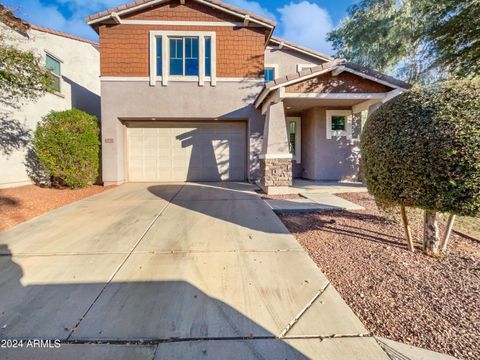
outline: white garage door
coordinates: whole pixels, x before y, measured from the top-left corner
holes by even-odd
[[[127,138],[129,181],[135,182],[166,181],[245,181],[246,154],[246,133],[245,122],[180,122],[127,122]]]

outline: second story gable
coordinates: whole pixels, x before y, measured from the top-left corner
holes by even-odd
[[[268,81],[310,68],[320,65],[335,59],[330,56],[277,37],[271,37],[265,52],[265,80]]]
[[[263,78],[265,49],[274,27],[275,23],[218,1],[210,0],[190,0],[184,1],[173,0],[169,1],[150,1],[151,5],[147,7],[149,0],[141,6],[136,3],[128,4],[90,17],[87,21],[100,35],[101,77],[149,77],[151,85],[161,81],[164,86],[173,80],[188,80],[215,85],[217,78]]]

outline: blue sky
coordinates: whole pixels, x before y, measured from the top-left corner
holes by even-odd
[[[232,4],[276,20],[277,24],[275,35],[331,55],[332,51],[329,43],[325,39],[325,34],[338,25],[347,13],[347,8],[359,0],[225,0]],[[131,2],[131,0],[3,0],[2,3],[14,10],[17,15],[33,23],[83,37],[93,40],[97,40],[97,35],[83,20],[86,16],[124,3]]]

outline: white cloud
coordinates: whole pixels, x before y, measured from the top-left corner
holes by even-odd
[[[57,3],[51,2],[47,5],[39,0],[24,0],[20,2],[13,0],[6,0],[5,5],[12,9],[16,15],[34,24],[39,25],[60,31],[98,41],[98,37],[91,27],[84,22],[84,18],[92,14],[126,2],[125,0],[57,0]],[[71,15],[65,15],[60,11],[60,7],[66,7]]]
[[[306,1],[296,3],[290,3],[276,10],[280,13],[280,23],[278,27],[280,37],[327,54],[331,54],[332,50],[331,46],[326,39],[326,34],[333,29],[333,25],[329,12],[317,5],[317,4]]]
[[[226,0],[230,3],[242,9],[250,11],[255,13],[261,16],[268,18],[272,20],[276,20],[275,15],[267,9],[261,6],[258,2],[245,0]]]

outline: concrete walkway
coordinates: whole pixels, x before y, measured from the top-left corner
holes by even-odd
[[[0,348],[0,359],[308,359],[390,359],[345,303],[333,287],[267,205],[254,191],[254,186],[242,183],[204,184],[182,184],[128,184],[59,209],[0,234],[0,339],[25,339],[23,349]],[[41,349],[25,345],[32,339],[60,339],[63,345],[57,349]]]
[[[336,193],[361,192],[367,192],[367,187],[363,184],[358,182],[336,181],[317,181],[302,179],[293,179],[293,185],[290,187],[293,193],[328,193],[332,194]]]
[[[294,199],[267,199],[266,202],[273,211],[277,213],[303,213],[319,211],[338,210],[364,210],[363,207],[330,193],[313,193],[308,192],[299,194],[304,198]]]

